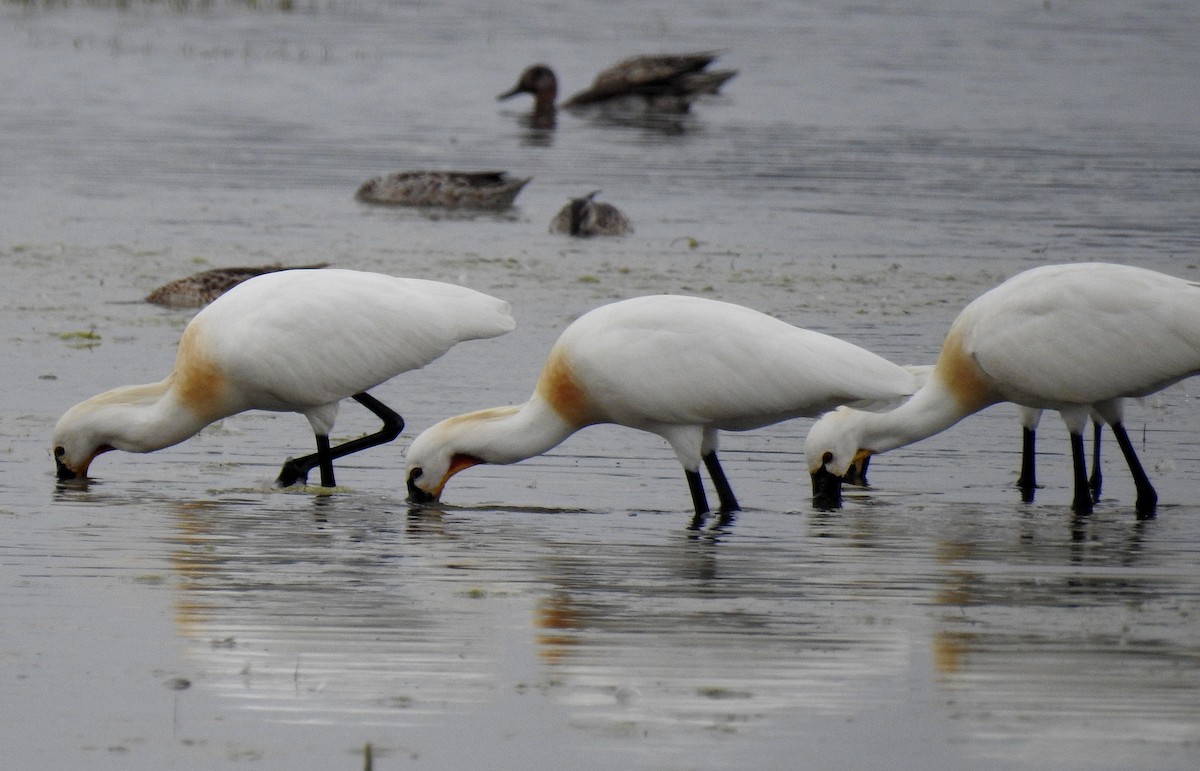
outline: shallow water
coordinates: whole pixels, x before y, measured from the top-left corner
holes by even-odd
[[[416,432],[448,414],[525,399],[548,347],[567,321],[602,302],[648,292],[692,292],[748,304],[801,325],[837,334],[903,363],[932,362],[948,322],[969,299],[1024,267],[1102,258],[1199,278],[1200,118],[1190,97],[1200,79],[1200,9],[1187,2],[850,3],[636,4],[395,4],[364,0],[254,10],[235,5],[4,4],[0,9],[0,124],[4,137],[0,243],[6,288],[0,323],[9,363],[0,380],[0,585],[5,613],[0,649],[8,762],[37,767],[206,768],[239,762],[262,768],[360,768],[369,743],[376,768],[898,768],[1194,768],[1200,761],[1200,420],[1189,382],[1130,407],[1129,425],[1161,497],[1157,519],[1135,520],[1132,487],[1113,442],[1106,446],[1106,495],[1091,518],[1071,517],[1066,434],[1052,415],[1042,422],[1038,502],[1022,505],[1014,488],[1020,439],[1013,409],[1001,405],[872,465],[873,490],[853,494],[836,514],[812,511],[801,451],[808,420],[725,438],[722,456],[745,510],[728,528],[689,532],[687,489],[672,454],[659,438],[605,426],[586,430],[547,455],[512,467],[471,469],[450,483],[443,512],[409,511],[401,480],[402,452]],[[161,378],[189,314],[139,302],[159,284],[210,266],[317,262],[462,282],[511,300],[521,326],[505,338],[468,344],[376,391],[409,421],[401,441],[341,463],[335,496],[269,489],[284,456],[310,450],[308,423],[296,415],[237,415],[174,448],[143,457],[104,455],[89,486],[56,488],[46,444],[59,413],[103,387]],[[719,47],[740,76],[680,124],[628,126],[564,114],[552,134],[523,127],[526,103],[493,101],[531,61],[555,64],[567,93],[625,54]],[[390,170],[495,167],[534,177],[511,214],[470,217],[364,207],[351,199],[361,180]],[[565,199],[596,189],[629,214],[638,230],[630,238],[577,242],[545,232]],[[350,437],[372,423],[350,403],[336,431]]]

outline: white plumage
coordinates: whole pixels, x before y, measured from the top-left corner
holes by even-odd
[[[1149,395],[1200,371],[1200,284],[1139,268],[1101,263],[1044,266],[1017,275],[971,302],[952,324],[928,381],[912,399],[890,412],[876,415],[847,410],[833,412],[813,425],[805,445],[818,505],[837,505],[839,485],[851,466],[869,456],[921,440],[992,404],[1007,400],[1030,408],[1059,410],[1071,433],[1075,476],[1074,509],[1091,511],[1081,433],[1092,410],[1111,426],[1136,482],[1138,514],[1151,514],[1158,500],[1121,423],[1121,398]]]
[[[489,409],[450,418],[426,430],[414,441],[405,458],[411,499],[422,502],[439,497],[449,476],[478,463],[509,464],[544,453],[587,424],[612,423],[659,434],[672,446],[687,476],[698,520],[709,510],[698,470],[703,461],[717,489],[723,513],[738,509],[717,458],[718,430],[749,430],[799,416],[813,416],[839,405],[876,406],[890,404],[916,390],[916,379],[904,369],[846,341],[793,326],[749,308],[702,298],[662,295],[627,300],[596,308],[567,327],[551,350],[530,400],[520,406]]]
[[[506,302],[466,288],[439,282],[356,271],[327,269],[273,273],[253,278],[228,291],[196,315],[183,331],[173,371],[160,383],[116,388],[75,405],[62,416],[54,430],[54,453],[60,479],[85,476],[95,455],[113,449],[148,453],[183,441],[214,421],[250,409],[299,412],[309,419],[317,439],[318,453],[287,462],[278,482],[286,486],[304,478],[312,467],[320,465],[323,485],[334,486],[332,459],[394,439],[403,427],[401,417],[364,392],[400,373],[426,365],[460,341],[501,335],[515,327]],[[328,441],[341,399],[352,397],[377,414],[386,424],[381,432],[330,448]]]
[[[1037,488],[1036,473],[1036,433],[1043,413],[1042,409],[1015,405],[1022,430],[1022,459],[1017,485],[1025,502],[1033,502]],[[1098,502],[1102,485],[1102,474],[1100,462],[1103,419],[1093,412],[1093,464],[1089,484],[1093,500]],[[871,457],[866,456],[853,466],[844,482],[867,487],[867,471]],[[916,376],[921,385],[925,384],[935,365],[911,365],[905,367]],[[1115,406],[1120,417],[1121,405],[1119,399]]]

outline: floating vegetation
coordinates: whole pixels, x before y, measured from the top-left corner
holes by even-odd
[[[77,330],[58,333],[58,338],[76,348],[90,349],[99,346],[102,337],[93,329],[89,330]]]

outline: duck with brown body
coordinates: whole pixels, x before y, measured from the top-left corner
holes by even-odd
[[[226,267],[201,271],[184,278],[173,280],[155,289],[144,298],[146,302],[170,308],[201,308],[210,303],[230,289],[248,279],[264,274],[289,270],[312,270],[328,267],[328,262],[301,266],[286,266],[276,263],[270,265],[251,267]]]
[[[583,197],[571,199],[556,215],[550,223],[549,231],[579,237],[626,235],[633,232],[632,223],[621,211],[611,204],[595,201],[594,197],[601,191],[596,190]]]
[[[511,208],[518,193],[532,178],[515,178],[502,171],[463,172],[455,171],[403,171],[373,178],[363,183],[356,192],[356,198],[363,202],[395,206],[438,207],[452,209],[501,210]]]
[[[566,109],[594,107],[632,112],[687,113],[692,103],[702,96],[718,94],[722,85],[738,73],[734,70],[706,70],[719,54],[711,52],[638,56],[623,60],[596,75],[591,86],[570,96],[560,106]],[[522,93],[530,94],[535,98],[531,121],[535,128],[553,128],[555,124],[558,81],[555,72],[546,64],[535,64],[525,70],[514,87],[498,96],[498,100],[505,100]]]

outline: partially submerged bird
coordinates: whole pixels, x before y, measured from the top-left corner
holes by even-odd
[[[509,464],[545,453],[582,428],[594,424],[613,423],[657,434],[669,442],[684,470],[695,511],[694,525],[701,523],[709,509],[699,469],[702,462],[710,474],[725,515],[737,510],[738,504],[717,457],[719,430],[745,431],[797,417],[817,415],[838,405],[883,406],[914,392],[918,384],[908,371],[855,345],[830,336],[802,329],[743,306],[690,296],[656,295],[617,302],[589,311],[567,327],[551,349],[531,397],[524,404],[482,410],[443,420],[418,436],[406,455],[406,478],[411,500],[420,503],[439,499],[450,476],[480,463]]]
[[[705,69],[719,56],[717,52],[697,52],[693,53],[638,56],[623,60],[598,74],[590,87],[569,97],[560,106],[567,109],[594,107],[631,111],[678,113],[687,112],[693,102],[703,95],[717,94],[724,83],[737,74],[735,70],[710,70]],[[546,64],[535,64],[523,71],[515,86],[497,97],[503,101],[523,92],[534,96],[533,123],[535,127],[552,128],[554,124],[558,84],[554,71]]]
[[[1074,473],[1073,510],[1084,514],[1094,508],[1084,459],[1082,431],[1093,411],[1110,425],[1130,469],[1137,492],[1135,508],[1139,516],[1152,515],[1158,499],[1122,423],[1121,399],[1151,394],[1200,372],[1200,284],[1140,268],[1102,263],[1041,266],[1017,275],[968,304],[950,327],[929,380],[911,399],[890,412],[875,415],[844,408],[826,415],[813,426],[806,441],[806,458],[813,481],[814,502],[821,507],[840,504],[840,484],[854,466],[872,454],[901,447],[941,432],[966,417],[997,402],[1010,401],[1026,407],[1059,411],[1070,430]]]
[[[255,267],[228,267],[205,270],[186,277],[169,282],[155,289],[146,296],[145,301],[150,303],[172,308],[200,308],[210,303],[226,291],[246,280],[262,274],[288,270],[307,270],[325,268],[328,263],[286,267],[278,263]]]
[[[515,327],[506,302],[467,288],[439,282],[340,269],[273,272],[242,282],[196,314],[182,334],[172,372],[159,383],[118,387],[75,405],[60,418],[54,430],[53,453],[60,481],[85,477],[95,456],[111,450],[146,453],[180,443],[215,421],[251,409],[299,412],[307,417],[316,436],[317,453],[286,461],[276,484],[286,486],[307,478],[310,469],[319,466],[322,486],[334,487],[333,459],[396,439],[404,425],[400,416],[365,392],[400,373],[425,366],[461,341],[499,336]],[[384,421],[381,431],[331,447],[329,440],[341,399],[353,398]]]
[[[501,171],[466,172],[448,171],[404,171],[373,178],[363,183],[356,192],[356,198],[364,202],[387,205],[484,210],[503,210],[511,207],[517,195],[532,178],[515,178]]]
[[[596,190],[583,197],[571,199],[552,219],[549,228],[550,233],[560,233],[580,237],[586,237],[600,235],[625,235],[633,232],[633,225],[626,216],[613,205],[603,202],[598,202],[593,199],[600,191]]]

